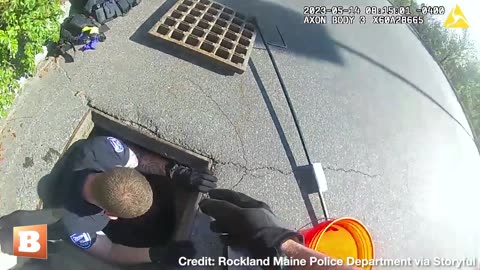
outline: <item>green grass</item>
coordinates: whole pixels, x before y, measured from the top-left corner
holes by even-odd
[[[15,98],[15,94],[19,87],[17,80],[23,76],[33,75],[36,69],[35,62],[35,56],[43,51],[43,46],[49,42],[58,40],[60,32],[60,26],[59,19],[62,14],[60,0],[0,0],[0,110],[0,119],[5,117]]]

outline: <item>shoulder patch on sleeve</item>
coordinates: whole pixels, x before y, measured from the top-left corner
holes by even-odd
[[[134,152],[130,149],[129,150],[129,159],[125,167],[130,168],[136,168],[138,165],[138,159]]]
[[[70,234],[70,238],[73,243],[77,246],[83,249],[89,249],[92,245],[92,241],[91,237],[89,233],[75,233],[71,235]]]
[[[124,147],[121,141],[113,137],[107,137],[107,139],[112,146],[114,148],[115,152],[120,153],[124,151]]]

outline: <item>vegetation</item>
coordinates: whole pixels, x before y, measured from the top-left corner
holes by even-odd
[[[5,117],[7,108],[11,105],[18,87],[18,79],[23,76],[35,73],[35,55],[43,51],[43,47],[47,42],[59,40],[59,18],[61,15],[60,0],[0,0],[0,118]]]
[[[469,37],[468,29],[464,29],[458,31],[444,27],[442,22],[427,15],[424,24],[420,24],[412,25],[418,33],[424,44],[444,70],[447,76],[453,85],[469,119],[476,135],[480,135],[480,61],[477,48]],[[393,5],[412,6],[411,10],[415,10],[421,6],[414,0],[392,0]],[[476,141],[479,146],[480,142]],[[446,12],[451,12],[447,9]]]

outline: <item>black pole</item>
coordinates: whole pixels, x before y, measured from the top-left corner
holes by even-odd
[[[310,165],[312,164],[311,159],[307,150],[305,142],[297,116],[295,112],[290,98],[283,80],[278,69],[276,62],[270,49],[268,44],[264,39],[263,34],[262,34],[259,26],[258,23],[256,23],[258,31],[262,40],[265,45],[266,49],[271,61],[282,89],[285,96],[296,127],[298,134],[299,134],[301,143],[306,156],[307,160]],[[257,22],[256,19],[255,22]]]
[[[306,146],[305,140],[302,131],[295,111],[291,100],[286,87],[275,60],[273,55],[270,49],[269,45],[264,38],[260,28],[255,17],[255,23],[257,27],[258,33],[259,33],[263,43],[265,44],[266,50],[268,54],[271,61],[285,97],[290,111],[292,115],[297,131],[299,135],[302,146],[307,160],[309,165],[312,165],[312,162]],[[320,192],[320,186],[318,193],[320,200],[323,212],[325,219],[329,220],[329,217],[325,201],[322,192]]]

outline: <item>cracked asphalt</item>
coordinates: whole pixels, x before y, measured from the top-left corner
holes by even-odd
[[[462,258],[480,255],[479,196],[480,158],[474,144],[464,115],[447,81],[439,68],[409,29],[403,25],[303,25],[303,5],[311,5],[311,1],[220,0],[235,9],[256,16],[267,41],[276,44],[280,39],[276,26],[287,46],[283,48],[273,45],[272,50],[295,107],[313,161],[322,163],[329,189],[325,195],[331,217],[353,216],[364,222],[370,230],[375,242],[377,258]],[[147,38],[147,32],[168,6],[163,0],[144,1],[126,17],[111,22],[106,41],[95,51],[75,54],[75,62],[51,69],[45,77],[32,81],[20,98],[10,119],[3,130],[2,179],[0,183],[2,213],[17,208],[35,208],[35,182],[50,170],[56,153],[62,151],[67,139],[83,113],[90,107],[153,132],[164,139],[212,159],[221,187],[241,191],[267,202],[289,227],[296,229],[308,227],[312,218],[306,207],[311,204],[317,219],[322,220],[319,198],[314,195],[302,194],[293,168],[308,164],[287,104],[267,53],[258,40],[245,74],[224,75],[206,62],[198,61],[188,53]],[[335,5],[357,5],[356,1],[340,1]],[[6,190],[16,190],[16,197],[3,195]],[[196,230],[195,238],[201,240],[203,235]],[[368,0],[363,5],[380,3]],[[9,135],[8,130],[16,132],[16,137]],[[44,160],[49,149],[55,150]],[[328,5],[328,1],[317,2]]]

